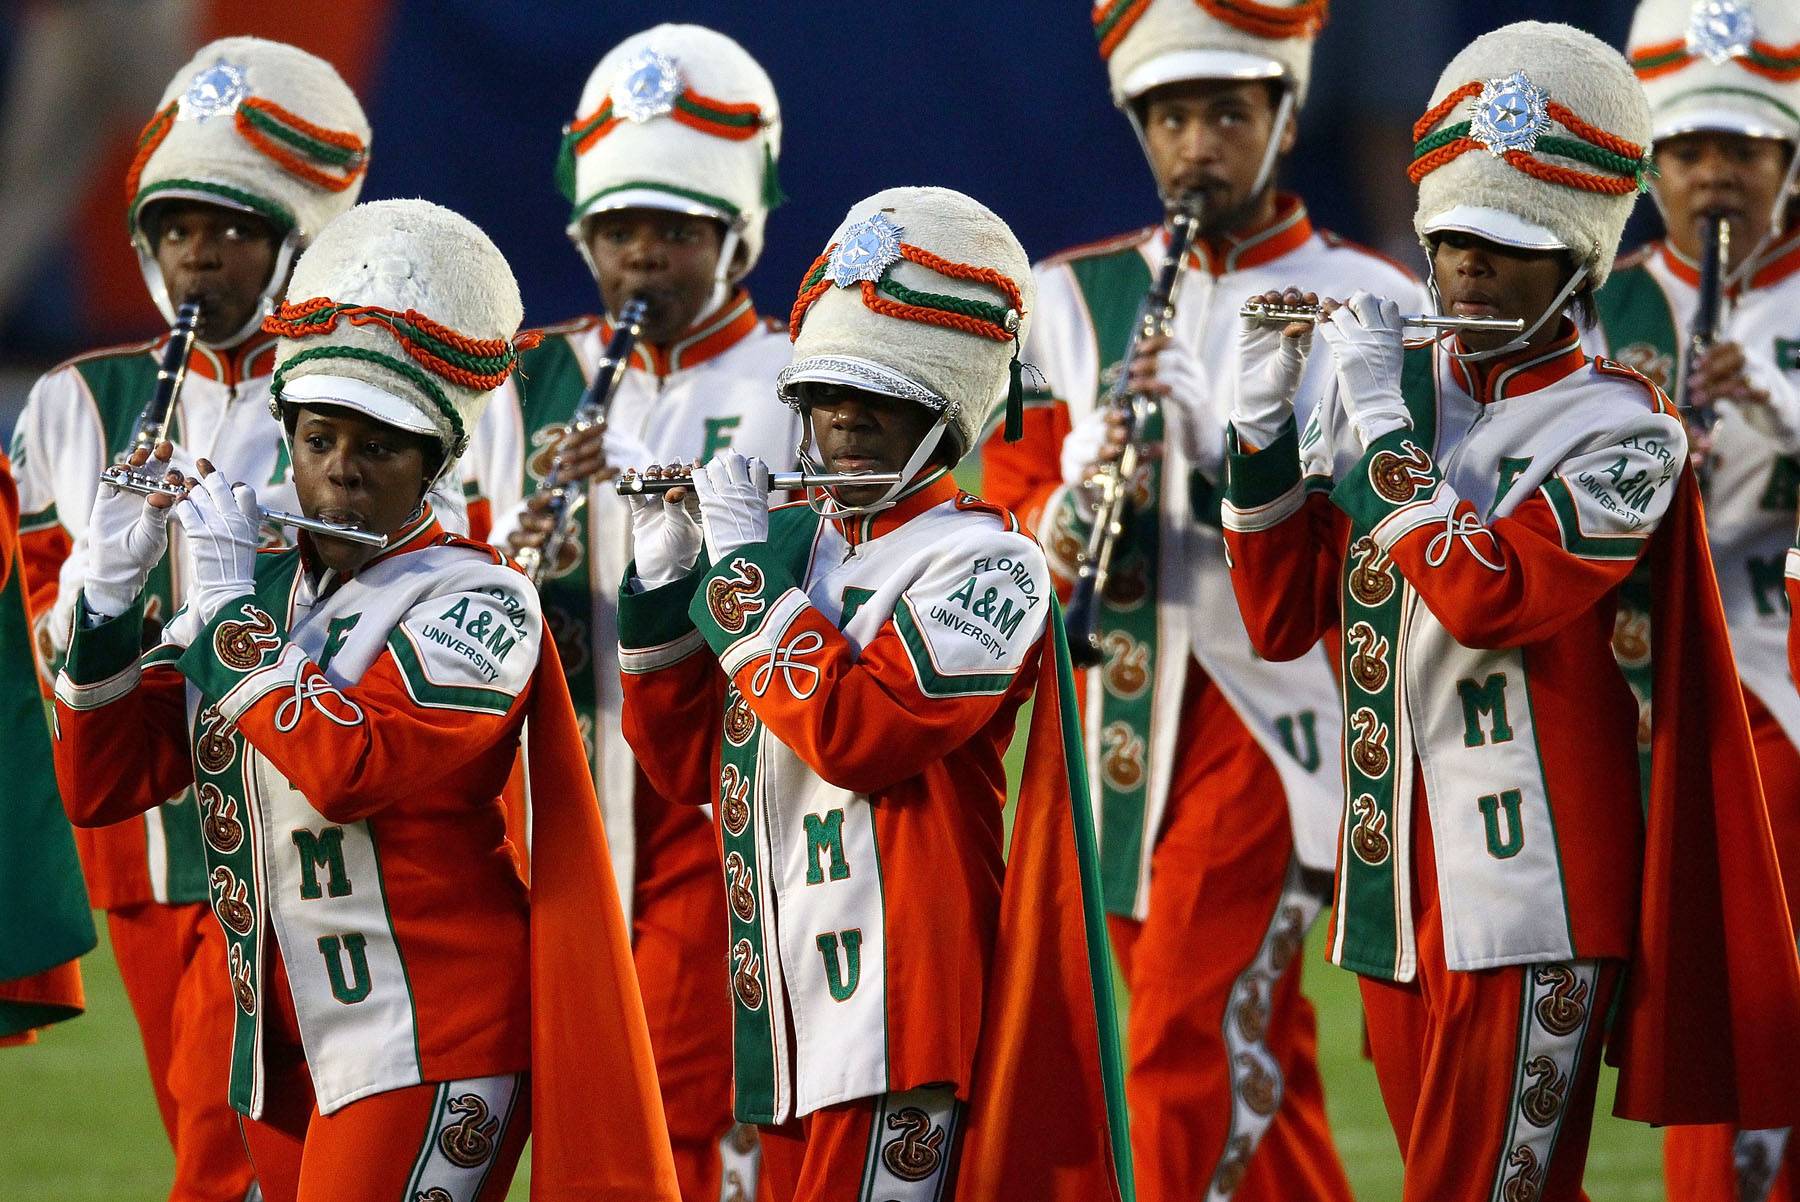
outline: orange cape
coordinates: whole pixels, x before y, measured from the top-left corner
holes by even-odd
[[[1741,1129],[1785,1128],[1800,1119],[1800,1077],[1791,1064],[1800,1042],[1800,971],[1744,703],[1733,660],[1697,490],[1686,472],[1647,553],[1652,573],[1652,758],[1639,931],[1607,1056],[1621,1071],[1615,1114],[1650,1123],[1730,1123]]]
[[[957,1189],[958,1202],[1119,1202],[1133,1198],[1132,1171],[1094,832],[1074,689],[1060,607],[1053,603],[1045,636],[1023,773],[1005,875],[995,959],[988,982]]]
[[[532,1008],[532,1202],[679,1202],[679,1192],[630,940],[619,905],[605,835],[571,699],[554,642],[546,630],[525,733],[525,786],[532,822],[530,869],[530,961]]]

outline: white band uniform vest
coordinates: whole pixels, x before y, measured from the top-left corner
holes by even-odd
[[[1204,250],[1182,283],[1173,337],[1192,350],[1208,376],[1209,394],[1164,404],[1163,492],[1157,503],[1160,570],[1155,576],[1155,646],[1146,649],[1155,678],[1147,731],[1147,777],[1135,866],[1124,861],[1130,849],[1107,845],[1108,822],[1100,821],[1108,909],[1142,919],[1148,908],[1150,858],[1166,814],[1187,666],[1191,656],[1217,685],[1280,774],[1291,817],[1296,853],[1306,867],[1328,869],[1333,865],[1342,783],[1334,751],[1341,741],[1340,718],[1331,702],[1337,687],[1323,646],[1296,662],[1274,663],[1256,657],[1237,611],[1215,516],[1195,513],[1196,492],[1214,507],[1223,487],[1224,431],[1233,398],[1238,310],[1251,295],[1295,285],[1341,297],[1360,287],[1412,303],[1422,291],[1403,271],[1378,257],[1313,229],[1302,205],[1286,200],[1278,221],[1215,260]],[[1037,267],[1038,307],[1024,356],[1046,376],[1048,394],[1067,406],[1072,425],[1105,400],[1125,348],[1127,326],[1161,257],[1163,240],[1154,228],[1061,255]],[[1071,535],[1086,537],[1072,502],[1060,488],[1045,505],[1039,529],[1059,574],[1073,575],[1073,563],[1058,551]],[[1102,687],[1089,687],[1086,725],[1092,796],[1099,807],[1106,793],[1103,767],[1112,751],[1101,715]]]

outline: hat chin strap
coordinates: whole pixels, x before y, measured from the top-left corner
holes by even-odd
[[[1760,258],[1785,230],[1785,217],[1795,194],[1796,181],[1800,179],[1800,142],[1791,143],[1790,160],[1781,185],[1772,204],[1769,219],[1763,233],[1735,269],[1727,274],[1724,285],[1727,290],[1735,290],[1744,285],[1760,265]]]
[[[1254,183],[1242,208],[1248,208],[1272,185],[1274,173],[1279,159],[1279,148],[1288,125],[1292,121],[1296,106],[1295,89],[1291,82],[1284,82],[1281,95]],[[1147,137],[1133,100],[1125,105],[1123,110],[1147,161],[1154,163]],[[1163,194],[1159,180],[1157,189],[1165,207],[1173,209],[1182,198]]]
[[[721,220],[723,230],[719,254],[714,271],[711,292],[701,311],[702,318],[716,312],[731,297],[737,282],[731,278],[731,265],[742,242],[742,233],[732,222]],[[586,239],[579,233],[583,225],[579,224],[569,231],[571,239],[595,281],[599,284],[599,272]]]
[[[1501,346],[1486,350],[1472,351],[1459,351],[1442,339],[1444,352],[1455,360],[1466,362],[1481,362],[1511,354],[1526,347],[1538,331],[1553,317],[1561,314],[1570,299],[1588,276],[1590,270],[1584,265],[1577,268],[1569,280],[1535,321]],[[1441,296],[1435,276],[1435,265],[1430,263],[1428,255],[1428,280],[1430,292],[1435,308],[1442,312],[1443,306]]]
[[[847,506],[830,487],[821,489],[824,499],[809,494],[807,501],[809,508],[822,517],[834,519],[871,515],[892,508],[930,458],[949,422],[948,413],[940,413],[933,425],[927,430],[899,473],[900,479],[893,484],[876,500],[863,505]],[[812,453],[811,416],[809,412],[804,419],[802,437],[798,450],[798,458],[803,471],[822,474],[827,469]],[[831,507],[825,508],[827,498]]]
[[[1283,88],[1257,177],[1250,196],[1251,201],[1260,196],[1271,186],[1279,155],[1279,148],[1287,127],[1292,118],[1295,105],[1295,89],[1289,84]]]
[[[199,340],[203,346],[219,350],[234,348],[259,331],[265,318],[272,314],[285,288],[294,259],[300,249],[298,231],[290,230],[278,245],[268,281],[244,324],[225,338]],[[138,236],[132,239],[139,261],[141,273],[154,302],[166,320],[173,324],[176,316],[176,306],[168,291],[160,265],[142,237]]]
[[[703,318],[717,312],[732,295],[735,284],[731,277],[731,267],[742,240],[741,231],[728,224],[723,234],[714,273],[712,290],[702,314]]]

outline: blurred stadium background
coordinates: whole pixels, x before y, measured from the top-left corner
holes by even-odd
[[[1154,189],[1126,123],[1111,109],[1083,3],[1036,0],[909,0],[905,3],[786,0],[764,6],[697,0],[643,4],[515,0],[337,0],[305,6],[249,0],[6,0],[0,7],[0,437],[7,437],[34,377],[70,354],[160,331],[124,230],[122,185],[137,134],[171,75],[203,42],[245,32],[295,43],[333,61],[365,102],[376,135],[365,199],[421,195],[467,214],[491,234],[518,273],[532,325],[593,310],[593,283],[562,232],[567,209],[551,178],[560,133],[598,56],[626,35],[663,20],[706,23],[739,39],[767,68],[783,101],[785,206],[772,217],[767,252],[749,282],[765,313],[784,314],[800,274],[851,202],[884,186],[932,182],[966,190],[1007,218],[1034,257],[1156,219]],[[1401,5],[1339,0],[1320,45],[1298,151],[1284,172],[1322,225],[1419,266],[1411,231],[1410,128],[1449,55],[1478,33],[1519,18],[1569,21],[1619,45],[1630,21],[1631,0],[1425,0]],[[41,1045],[0,1056],[0,1198],[51,1202],[161,1196],[171,1164],[118,978],[104,945],[85,961],[90,1014],[49,1032]],[[1398,1197],[1399,1161],[1362,1046],[1353,978],[1325,964],[1315,941],[1306,971],[1321,1012],[1321,1045],[1333,1125],[1361,1198]],[[1587,1188],[1597,1202],[1661,1198],[1656,1135],[1606,1117],[1597,1120]],[[1646,205],[1626,241],[1648,228]],[[1610,1073],[1599,1109],[1610,1111]]]

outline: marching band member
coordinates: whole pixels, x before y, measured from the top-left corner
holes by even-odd
[[[1465,332],[1403,349],[1398,305],[1359,293],[1319,327],[1333,371],[1317,373],[1306,432],[1296,430],[1292,358],[1305,352],[1309,325],[1246,330],[1224,520],[1234,586],[1257,650],[1275,659],[1302,653],[1331,627],[1343,631],[1348,779],[1330,956],[1358,973],[1377,1075],[1402,1151],[1410,1199],[1579,1198],[1602,1042],[1621,1066],[1617,1112],[1653,1123],[1728,1121],[1755,1128],[1792,1113],[1798,1097],[1783,1052],[1800,1034],[1800,967],[1781,905],[1777,863],[1712,575],[1682,425],[1660,390],[1632,370],[1584,355],[1566,310],[1607,280],[1623,225],[1646,173],[1651,117],[1641,89],[1618,53],[1572,27],[1522,22],[1480,37],[1450,62],[1414,130],[1419,229],[1447,313],[1522,320],[1523,333]],[[1651,569],[1655,737],[1645,810],[1636,767],[1637,708],[1610,648],[1617,589],[1641,560]]]
[[[959,192],[899,187],[855,204],[807,275],[791,315],[795,362],[781,373],[780,395],[806,422],[806,462],[835,473],[896,472],[895,483],[845,486],[769,512],[767,466],[730,449],[714,455],[687,490],[633,503],[635,561],[620,603],[625,733],[660,794],[715,809],[727,882],[736,1115],[762,1127],[764,1173],[776,1197],[812,1202],[853,1198],[962,1198],[1118,1199],[1124,1130],[1110,1121],[1104,1070],[1110,1015],[1085,798],[1080,796],[1066,660],[1044,555],[1008,511],[957,490],[949,471],[970,449],[999,396],[1017,397],[1017,354],[1034,293],[1025,253],[1000,218]],[[1036,704],[1009,856],[1004,856],[1005,750],[1024,702]]]
[[[574,206],[567,232],[595,275],[605,313],[556,327],[521,363],[529,386],[503,385],[474,434],[472,483],[501,519],[491,541],[504,549],[541,555],[550,525],[541,489],[553,466],[587,495],[558,562],[543,565],[539,594],[568,669],[628,915],[684,1198],[694,1202],[756,1192],[755,1133],[731,1122],[729,1001],[714,979],[717,956],[725,937],[724,894],[715,838],[704,813],[659,797],[619,732],[617,584],[631,558],[631,526],[625,501],[602,483],[626,467],[706,459],[725,446],[785,467],[798,441],[798,419],[766,404],[778,372],[789,361],[788,341],[759,317],[740,281],[761,255],[767,211],[776,202],[781,126],[777,97],[765,72],[734,40],[697,25],[662,25],[622,41],[594,69],[565,137],[560,177]],[[601,425],[569,433],[627,300],[647,302],[641,333]]]
[[[1140,136],[1160,194],[1170,207],[1200,201],[1203,233],[1180,289],[1172,339],[1139,344],[1126,383],[1159,395],[1161,415],[1140,440],[1161,447],[1145,468],[1098,627],[1106,660],[1087,680],[1086,739],[1099,823],[1109,929],[1130,991],[1128,1092],[1138,1192],[1148,1202],[1201,1197],[1347,1199],[1350,1191],[1325,1119],[1312,1007],[1302,993],[1299,947],[1329,888],[1341,782],[1336,685],[1324,647],[1286,664],[1255,657],[1231,596],[1217,519],[1240,304],[1283,281],[1343,294],[1359,289],[1411,299],[1418,287],[1401,268],[1312,226],[1301,198],[1275,188],[1276,167],[1293,145],[1325,5],[1319,0],[1248,6],[1203,0],[1122,1],[1098,6],[1094,21],[1116,102]],[[1026,437],[1015,446],[991,438],[984,453],[984,488],[1045,535],[1054,572],[1068,579],[1094,520],[1094,499],[1085,482],[1121,448],[1107,401],[1133,337],[1134,315],[1166,246],[1155,226],[1061,255],[1038,268],[1039,311],[1025,355],[1046,377],[1026,415]]]
[[[271,503],[291,510],[294,497],[286,449],[266,411],[275,343],[259,326],[283,293],[294,256],[335,216],[355,204],[368,163],[370,130],[357,99],[329,64],[294,47],[252,38],[230,38],[208,44],[175,76],[143,133],[126,185],[129,228],[151,296],[167,321],[183,301],[200,301],[201,323],[166,433],[184,472],[202,455],[256,486]],[[161,1116],[175,1150],[174,1201],[239,1202],[251,1182],[241,1139],[226,1100],[227,1063],[217,1050],[229,1042],[231,1004],[222,974],[225,947],[209,915],[200,828],[192,795],[178,791],[161,806],[112,826],[77,833],[92,904],[107,911],[108,934],[138,1023]],[[97,580],[86,537],[98,471],[132,448],[135,423],[156,386],[161,342],[102,350],[64,364],[35,383],[16,430],[25,577],[43,660],[50,672],[66,650],[76,600],[84,586],[117,592],[115,580]],[[184,602],[192,575],[179,548],[152,571],[145,596],[146,627],[154,632]]]
[[[1703,440],[1708,475],[1705,507],[1709,538],[1787,889],[1790,922],[1800,914],[1800,700],[1783,652],[1787,630],[1781,569],[1795,526],[1800,474],[1800,377],[1793,373],[1793,314],[1800,301],[1800,227],[1793,222],[1792,191],[1800,141],[1800,11],[1772,0],[1735,0],[1723,5],[1687,0],[1645,0],[1638,7],[1626,51],[1650,100],[1656,171],[1651,188],[1666,222],[1666,235],[1625,261],[1597,297],[1598,323],[1589,333],[1588,344],[1641,371],[1672,393],[1685,370],[1689,405],[1717,420]],[[1793,1198],[1793,1149],[1784,1156],[1785,1130],[1735,1133],[1728,1128],[1674,1128],[1665,1138],[1665,1167],[1670,1196],[1702,1202]],[[1724,264],[1726,315],[1719,340],[1704,354],[1689,356],[1687,340],[1699,309],[1702,218],[1709,214],[1727,218],[1730,254]],[[1635,604],[1622,610],[1614,646],[1641,701],[1647,703],[1649,682],[1643,659],[1649,614]],[[1769,61],[1769,47],[1786,47],[1788,66]]]
[[[386,535],[383,549],[307,534],[289,549],[257,555],[256,492],[203,461],[178,505],[99,487],[92,558],[112,587],[83,587],[69,657],[57,683],[57,772],[73,820],[90,826],[137,813],[197,779],[209,890],[228,953],[214,969],[228,984],[230,1094],[264,1196],[270,1199],[503,1199],[527,1131],[535,1131],[534,1197],[677,1197],[644,1023],[598,817],[557,657],[529,583],[488,547],[444,532],[426,494],[454,465],[489,392],[517,366],[518,287],[497,248],[466,219],[422,201],[387,201],[358,207],[329,225],[295,266],[290,296],[267,323],[281,337],[271,387],[303,513]],[[170,513],[189,536],[195,567],[189,603],[140,659],[145,580],[163,551]],[[536,838],[527,887],[499,800],[524,736]]]

